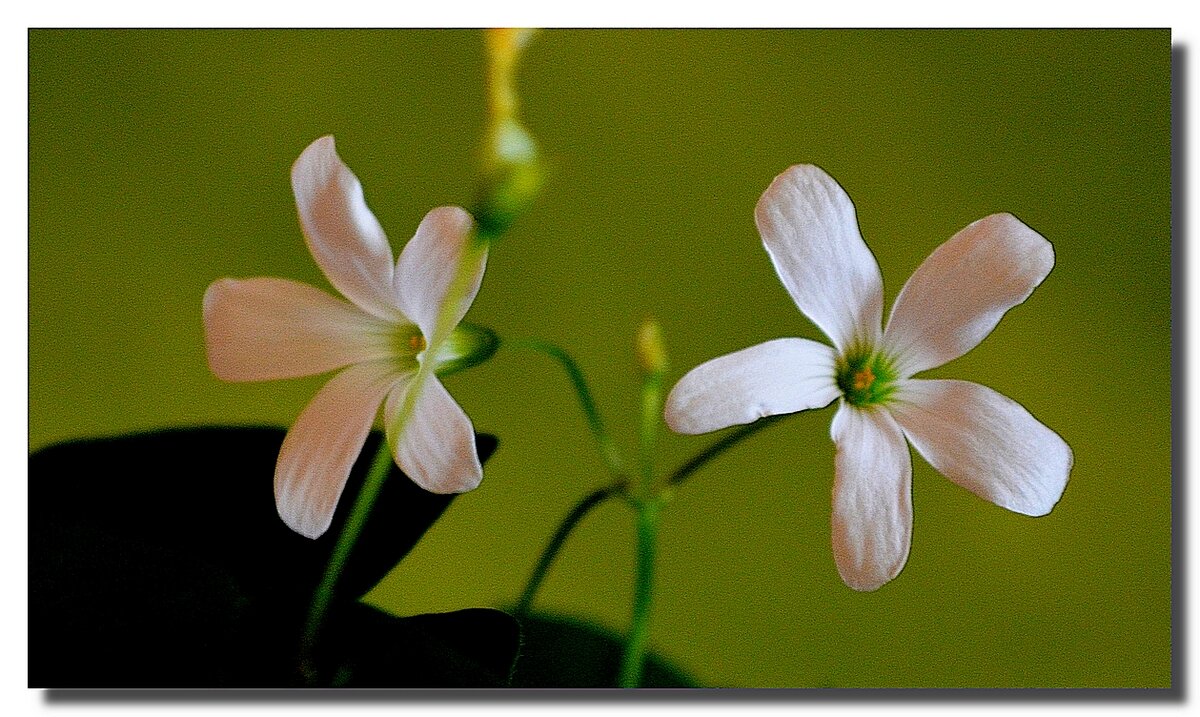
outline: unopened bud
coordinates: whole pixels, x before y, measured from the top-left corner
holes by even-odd
[[[503,233],[535,200],[541,188],[544,176],[536,145],[529,133],[513,118],[499,123],[489,131],[484,150],[481,195],[473,211],[481,231],[496,235]]]
[[[499,348],[500,340],[494,331],[485,327],[468,323],[460,323],[439,347],[435,359],[435,373],[439,376],[446,376],[480,364],[491,358]]]
[[[639,328],[636,340],[636,352],[638,361],[641,368],[646,374],[662,374],[666,372],[668,364],[660,325],[654,319],[646,319]]]

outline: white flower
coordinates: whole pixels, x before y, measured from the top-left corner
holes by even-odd
[[[1054,254],[1049,242],[1010,214],[993,214],[964,228],[927,258],[899,293],[886,328],[882,330],[882,279],[876,262],[860,235],[852,202],[835,180],[818,167],[798,164],[775,179],[756,206],[756,224],[779,277],[798,307],[832,340],[833,348],[802,338],[779,338],[706,362],[685,375],[668,396],[664,415],[671,429],[684,434],[705,433],[769,416],[822,407],[840,398],[830,431],[836,447],[832,518],[833,553],[842,581],[856,590],[874,590],[898,575],[908,556],[912,524],[911,463],[905,436],[931,465],[950,480],[1004,508],[1035,517],[1048,513],[1063,493],[1074,458],[1066,443],[1016,402],[982,385],[956,380],[917,380],[910,377],[963,355],[986,338],[1007,310],[1024,301],[1053,268]]]
[[[326,531],[351,470],[382,403],[389,432],[422,363],[433,360],[431,368],[441,375],[472,361],[495,338],[484,329],[461,327],[439,345],[434,357],[427,349],[448,290],[471,236],[471,215],[456,206],[430,210],[394,264],[387,237],[366,204],[359,181],[337,155],[332,136],[314,141],[294,163],[291,176],[301,224],[309,249],[328,280],[349,302],[306,284],[280,278],[221,279],[210,285],[204,296],[203,313],[208,360],[215,375],[226,381],[257,381],[314,375],[346,367],[330,379],[298,417],[282,444],[275,472],[275,498],[280,517],[294,530],[313,539]],[[437,493],[465,492],[477,486],[483,477],[471,422],[434,374],[426,376],[411,416],[398,442],[390,440],[397,465],[422,488]],[[473,301],[482,280],[487,256],[483,254],[465,297],[453,310],[456,327]]]

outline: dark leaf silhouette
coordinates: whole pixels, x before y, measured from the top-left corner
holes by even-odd
[[[625,646],[624,638],[595,624],[571,617],[535,613],[520,618],[523,642],[513,675],[513,687],[600,688],[617,687],[621,662]],[[641,687],[697,687],[697,683],[678,668],[651,653],[647,657]]]
[[[65,443],[46,448],[30,457],[30,685],[41,687],[132,687],[303,686],[297,656],[305,612],[381,437],[372,433],[351,475],[329,532],[315,541],[291,532],[275,514],[272,483],[275,461],[285,432],[277,429],[209,427]],[[501,611],[479,609],[401,619],[355,602],[410,551],[455,497],[424,492],[393,467],[345,569],[317,656],[322,683],[352,686],[499,686],[505,684],[519,643],[516,623]],[[483,461],[495,450],[496,438],[480,434],[476,443]]]

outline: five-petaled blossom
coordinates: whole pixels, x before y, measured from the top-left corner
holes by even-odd
[[[226,381],[254,381],[301,377],[340,369],[310,401],[286,435],[277,462],[274,485],[278,514],[292,529],[313,539],[326,531],[353,465],[383,403],[388,437],[396,464],[423,489],[439,493],[465,492],[476,487],[483,477],[470,420],[436,377],[471,364],[494,349],[496,339],[488,330],[459,323],[475,298],[483,276],[487,253],[477,254],[478,265],[462,297],[451,309],[455,329],[446,336],[433,336],[460,262],[466,257],[473,226],[470,214],[454,206],[430,210],[395,262],[385,233],[365,202],[361,184],[336,153],[332,136],[314,141],[295,162],[290,176],[307,247],[329,281],[349,302],[306,284],[280,278],[220,279],[209,286],[203,299],[203,313],[208,361],[215,375]],[[393,434],[408,393],[418,387],[408,420],[398,438]],[[418,369],[429,363],[418,382]]]
[[[1055,254],[1049,242],[1011,214],[993,214],[969,225],[935,250],[918,268],[897,297],[886,327],[882,329],[882,280],[877,263],[861,237],[852,201],[834,179],[818,167],[798,164],[775,179],[756,206],[756,224],[779,277],[800,310],[830,338],[834,347],[801,338],[778,338],[707,362],[687,373],[671,391],[665,409],[665,420],[676,433],[699,434],[753,421],[763,417],[822,407],[840,399],[830,430],[836,449],[832,515],[832,549],[842,581],[856,590],[874,590],[898,575],[906,561],[912,535],[911,461],[905,437],[939,473],[987,500],[1030,517],[1048,514],[1063,493],[1074,458],[1068,444],[1016,402],[982,385],[964,381],[913,379],[913,374],[948,363],[982,342],[1007,310],[1023,302],[1052,269]]]

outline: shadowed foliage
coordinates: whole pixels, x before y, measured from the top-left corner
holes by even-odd
[[[577,618],[539,613],[520,617],[522,632],[522,648],[514,670],[512,687],[601,688],[617,688],[621,662],[625,646],[624,637],[597,625]],[[682,688],[699,686],[691,676],[651,652],[647,657],[641,687],[660,688]]]
[[[380,440],[378,432],[369,437],[327,533],[313,541],[292,532],[276,516],[271,479],[284,432],[278,429],[209,427],[64,443],[43,449],[30,457],[30,685],[37,687],[297,687],[306,684],[299,670],[299,643],[307,607]],[[393,466],[344,572],[315,656],[317,684],[347,686],[505,686],[520,642],[516,621],[498,610],[478,609],[400,618],[356,602],[409,552],[455,497],[422,491]],[[495,451],[496,438],[480,434],[476,445],[484,461]]]

